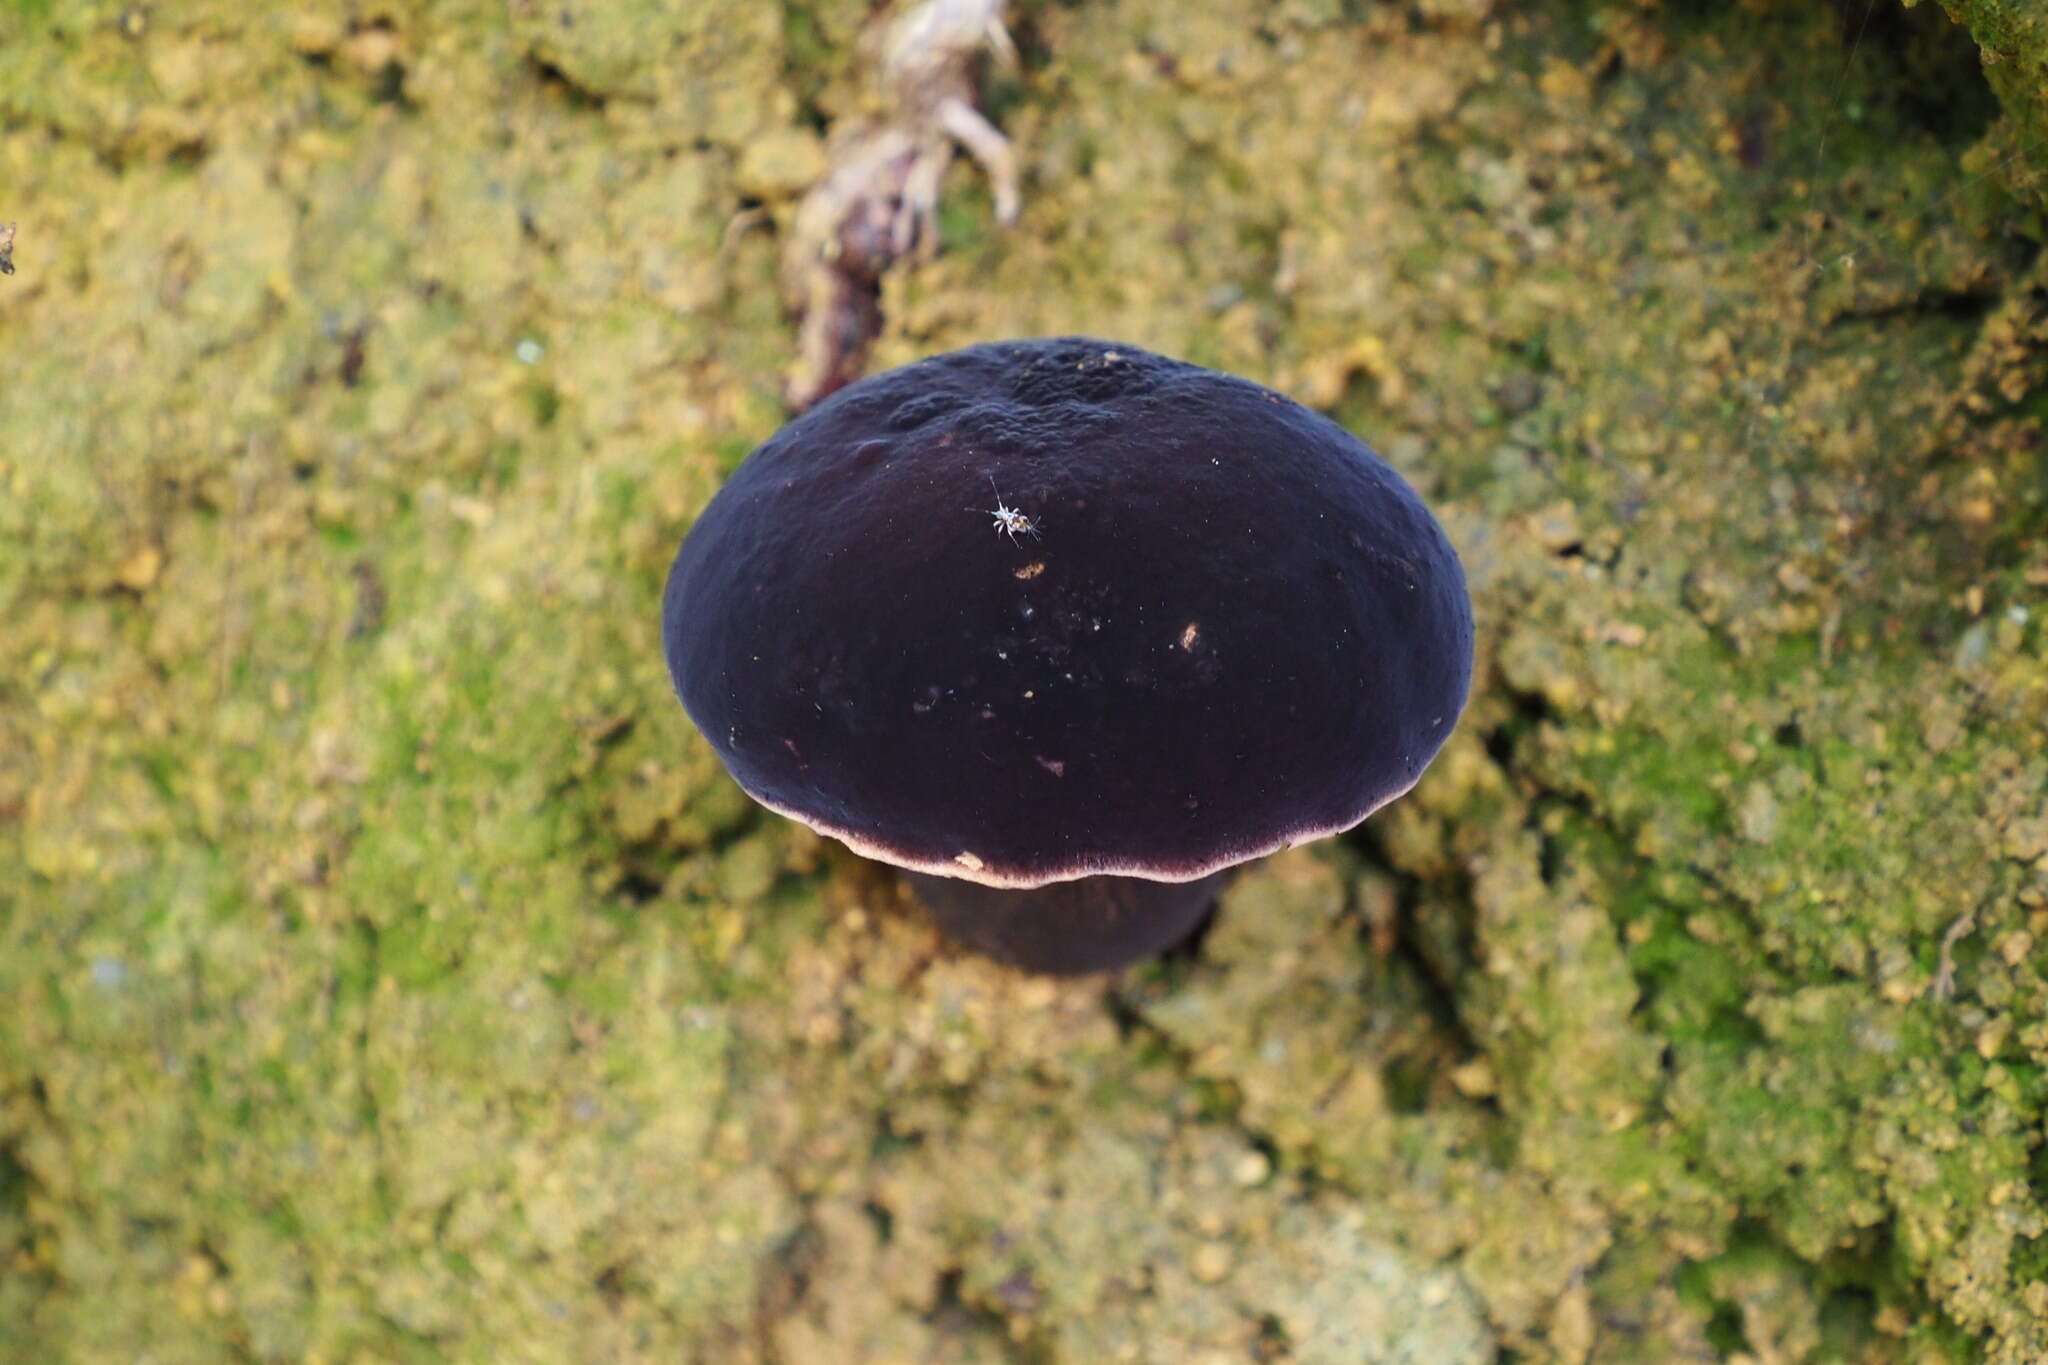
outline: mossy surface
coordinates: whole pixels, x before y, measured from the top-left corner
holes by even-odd
[[[1979,46],[1985,79],[2000,99],[2006,117],[1972,153],[1973,167],[1995,174],[2038,208],[2048,201],[2048,162],[2039,154],[2048,143],[2048,12],[2023,0],[1942,0],[1943,8],[1958,22],[1966,25]]]
[[[1022,66],[989,93],[1027,168],[1024,221],[1003,232],[968,167],[946,181],[947,251],[888,278],[876,366],[1003,335],[1088,331],[1245,373],[1333,413],[1391,457],[1438,508],[1471,573],[1483,657],[1466,721],[1419,789],[1361,830],[1247,871],[1197,951],[1105,981],[1034,981],[950,952],[919,925],[890,878],[749,804],[673,704],[658,653],[657,591],[678,536],[742,454],[775,427],[792,332],[778,305],[776,245],[832,119],[862,106],[861,3],[406,6],[298,14],[19,0],[0,10],[0,220],[21,222],[0,330],[0,1361],[557,1361],[2031,1362],[2048,1356],[2048,746],[2048,471],[2041,445],[2048,316],[2026,99],[1969,41],[2038,65],[2017,6],[1847,6],[1146,1],[1018,6]]]

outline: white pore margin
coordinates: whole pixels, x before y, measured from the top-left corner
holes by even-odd
[[[1265,843],[1240,846],[1203,862],[1173,865],[1111,860],[1065,864],[1041,873],[1006,872],[988,864],[975,851],[964,849],[950,859],[935,862],[917,858],[885,844],[837,828],[749,791],[749,795],[765,808],[838,841],[860,856],[912,871],[963,880],[998,889],[1031,890],[1051,884],[1097,875],[1123,876],[1166,883],[1191,882],[1240,863],[1348,830],[1414,788],[1415,781],[1365,806],[1358,814],[1327,825],[1306,827],[1279,836]]]

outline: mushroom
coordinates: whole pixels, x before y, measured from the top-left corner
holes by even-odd
[[[1199,924],[1227,867],[1350,827],[1411,788],[1450,733],[1468,693],[1473,622],[1462,570],[1448,539],[1414,492],[1364,444],[1328,419],[1254,383],[1117,343],[1070,337],[980,345],[926,359],[849,386],[770,436],[711,501],[679,548],[663,596],[665,658],[682,705],[740,784],[761,804],[903,870],[943,930],[992,956],[1035,971],[1078,972],[1113,967],[1172,945]]]

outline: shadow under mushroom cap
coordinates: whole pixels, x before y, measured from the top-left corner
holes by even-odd
[[[664,650],[680,700],[739,782],[761,802],[885,862],[1020,889],[1102,872],[1179,882],[1353,824],[1412,785],[1451,731],[1470,683],[1473,626],[1463,573],[1445,535],[1411,488],[1360,441],[1324,417],[1253,383],[1117,343],[1063,338],[981,345],[927,359],[854,384],[783,428],[751,454],[685,537],[664,591]]]

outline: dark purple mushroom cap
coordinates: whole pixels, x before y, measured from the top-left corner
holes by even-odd
[[[1260,385],[1124,345],[1074,337],[981,345],[927,359],[853,384],[787,425],[752,453],[687,534],[666,583],[663,630],[667,661],[682,704],[743,787],[764,805],[895,865],[1016,889],[1105,872],[1175,882],[1350,826],[1410,788],[1449,734],[1467,696],[1473,617],[1455,551],[1416,494],[1363,443],[1329,420]],[[1004,530],[995,509],[1022,514]]]

